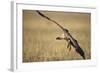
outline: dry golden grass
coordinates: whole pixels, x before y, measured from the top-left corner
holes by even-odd
[[[65,48],[67,47],[67,42],[62,40],[56,40],[56,37],[60,36],[63,33],[61,29],[55,24],[45,19],[39,15],[34,11],[30,10],[23,10],[23,62],[31,62],[48,61],[53,61],[70,60],[80,60],[83,58],[80,55],[75,52],[74,48],[73,47],[69,53],[68,52],[69,48]],[[53,19],[62,25],[62,26],[67,28],[75,39],[76,39],[84,51],[85,53],[86,59],[90,59],[91,57],[91,35],[90,16],[92,16],[88,13],[82,13],[60,12],[41,12],[44,14],[52,19]]]

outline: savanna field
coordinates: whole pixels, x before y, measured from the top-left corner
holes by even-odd
[[[74,48],[72,47],[71,51],[69,53],[69,48],[68,50],[67,45],[68,43],[64,40],[56,40],[56,37],[61,36],[62,36],[63,32],[57,25],[46,19],[40,16],[36,11],[32,10],[23,10],[23,62],[33,62],[50,61],[59,61],[66,60],[64,61],[73,60],[82,60],[82,58],[79,54],[75,52]],[[68,29],[70,33],[78,42],[80,46],[81,46],[85,53],[86,59],[91,59],[91,18],[90,20],[91,16],[89,13],[83,13],[65,12],[61,12],[43,11],[39,11],[42,13],[52,19],[59,23],[62,26]]]

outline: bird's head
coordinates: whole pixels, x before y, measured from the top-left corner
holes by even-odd
[[[66,32],[70,32],[66,29],[65,30]]]

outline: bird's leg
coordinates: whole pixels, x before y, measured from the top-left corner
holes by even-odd
[[[69,51],[70,53],[71,47],[71,46],[70,44]]]
[[[70,39],[68,39],[68,43],[67,48],[69,48],[69,52],[71,49],[71,44]]]

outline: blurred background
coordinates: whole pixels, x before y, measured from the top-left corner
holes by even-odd
[[[69,49],[67,47],[67,42],[63,40],[56,40],[56,37],[60,36],[64,33],[63,32],[57,25],[46,19],[40,16],[36,11],[32,10],[23,10],[23,62],[31,62],[48,61],[53,61],[70,60],[80,60],[83,58],[78,54],[76,53],[73,47],[72,48],[70,52],[68,52]],[[45,11],[39,11],[42,13],[52,19],[59,23],[62,26],[68,29],[71,34],[78,42],[80,46],[81,46],[85,53],[86,59],[91,59],[91,14],[89,13],[70,12],[63,12]]]

